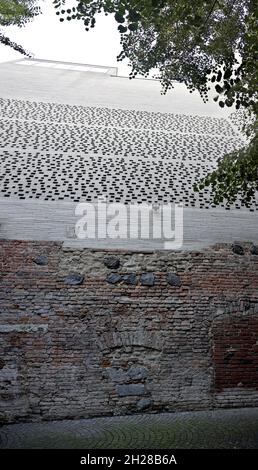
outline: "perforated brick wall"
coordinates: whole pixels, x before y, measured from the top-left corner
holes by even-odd
[[[80,106],[17,100],[0,98],[0,118],[2,131],[0,135],[0,160],[1,164],[0,185],[0,197],[22,200],[68,201],[81,202],[96,202],[100,196],[105,196],[108,202],[135,203],[183,203],[185,207],[208,209],[214,207],[212,194],[209,187],[197,193],[193,191],[193,185],[217,166],[217,161],[224,155],[243,146],[244,142],[243,137],[231,123],[235,125],[238,121],[234,113],[231,120],[217,117],[118,109],[88,106]],[[246,207],[239,197],[234,204],[228,205],[225,201],[220,204],[221,208],[242,210]],[[258,209],[258,193],[250,203],[249,209],[252,213]]]

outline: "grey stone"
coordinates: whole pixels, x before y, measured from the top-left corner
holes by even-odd
[[[41,266],[44,266],[48,264],[48,259],[46,255],[41,255],[37,256],[37,257],[33,259],[34,263]]]
[[[127,376],[124,370],[120,368],[121,369],[111,368],[107,368],[106,372],[107,372],[110,379],[111,380],[115,382],[123,382],[127,380]]]
[[[123,276],[123,280],[126,284],[137,285],[138,283],[138,276],[137,278],[136,274],[130,273],[132,274],[127,274]]]
[[[4,324],[0,325],[0,333],[10,333],[15,332],[19,333],[26,332],[45,332],[49,329],[47,324],[30,324],[26,323],[28,324]]]
[[[84,276],[82,275],[76,274],[72,274],[70,275],[69,275],[65,278],[64,283],[70,285],[80,285],[82,284],[84,280]]]
[[[242,246],[238,244],[234,243],[233,245],[232,243],[232,249],[233,253],[240,255],[244,255],[244,250]]]
[[[149,373],[148,369],[142,366],[132,365],[129,369],[127,373],[129,377],[133,380],[142,379],[144,379],[148,377]]]
[[[173,286],[178,287],[180,287],[182,283],[180,278],[176,273],[168,272],[166,278],[168,283]]]
[[[256,245],[252,245],[250,248],[250,253],[254,255],[258,255],[258,246]]]
[[[17,277],[22,277],[26,278],[28,276],[28,272],[24,271],[17,271],[16,274]]]
[[[132,396],[136,395],[136,396],[140,395],[144,395],[146,392],[145,386],[142,384],[129,384],[127,385],[118,385],[117,387],[117,391],[119,396]]]
[[[141,284],[145,286],[154,286],[155,282],[155,278],[153,273],[145,273],[141,275]]]
[[[118,269],[120,266],[120,262],[119,258],[118,258],[114,256],[109,256],[104,258],[104,263],[107,268],[112,269]]]
[[[136,405],[138,410],[141,411],[148,408],[152,405],[152,401],[150,399],[146,398],[144,398],[140,399],[137,403],[137,405]]]
[[[122,280],[122,278],[119,274],[115,273],[110,273],[108,276],[107,274],[106,281],[111,284],[116,284]]]

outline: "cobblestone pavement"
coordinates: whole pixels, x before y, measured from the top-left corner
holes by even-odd
[[[52,448],[70,448],[93,449],[99,448],[124,449],[136,448],[141,449],[150,448],[174,448],[254,448],[258,449],[258,408],[175,413],[151,414],[88,419],[6,425],[1,428],[0,435],[0,448],[39,448],[43,449]]]

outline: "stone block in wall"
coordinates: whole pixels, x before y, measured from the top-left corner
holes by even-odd
[[[105,266],[110,269],[118,269],[120,266],[120,259],[118,257],[112,256],[106,256],[103,261]]]
[[[136,406],[138,411],[142,411],[146,410],[146,409],[151,407],[152,403],[153,403],[151,399],[147,398],[143,398],[138,401]]]
[[[128,384],[126,385],[118,385],[117,388],[118,395],[122,397],[131,396],[139,396],[144,395],[147,393],[146,388],[144,384]]]
[[[155,277],[153,273],[143,273],[140,278],[141,284],[141,285],[146,286],[150,286],[150,287],[154,286],[155,282]]]
[[[180,278],[176,273],[168,272],[166,276],[167,281],[171,286],[180,287],[182,283]]]
[[[121,275],[120,275],[117,273],[111,273],[107,275],[106,280],[109,284],[115,284],[119,283],[122,279]]]
[[[127,376],[128,375],[130,379],[135,380],[146,379],[149,375],[150,374],[147,368],[143,366],[136,365],[132,365],[127,372]]]

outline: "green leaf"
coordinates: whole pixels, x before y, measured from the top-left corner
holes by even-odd
[[[123,15],[118,12],[116,13],[115,14],[115,20],[119,23],[124,23],[125,21],[125,19]]]
[[[128,29],[133,32],[134,31],[136,31],[138,27],[138,24],[136,23],[132,23],[128,25]]]
[[[118,28],[119,32],[122,33],[122,34],[127,32],[127,27],[122,25],[119,25]]]

